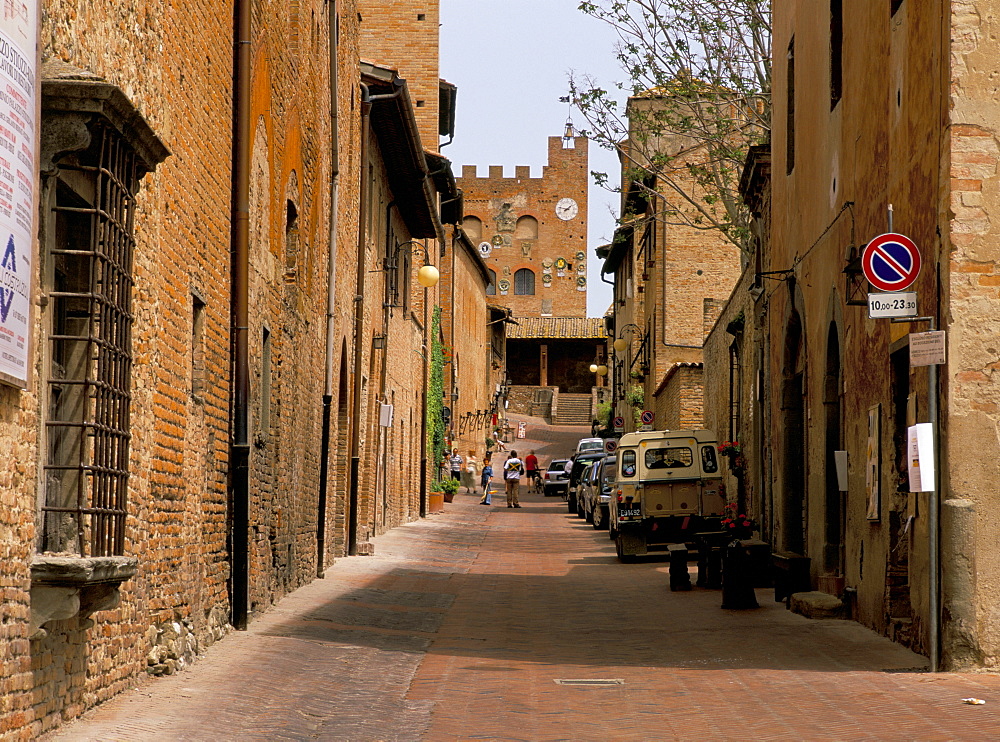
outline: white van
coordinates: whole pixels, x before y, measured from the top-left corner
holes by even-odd
[[[611,532],[619,559],[625,561],[634,556],[643,555],[652,547],[693,541],[694,533],[719,530],[725,506],[715,433],[708,430],[675,430],[627,433],[618,442],[616,479],[609,511]]]

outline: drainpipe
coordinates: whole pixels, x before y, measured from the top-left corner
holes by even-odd
[[[334,366],[336,292],[337,236],[337,215],[339,188],[339,166],[338,91],[339,84],[338,63],[339,40],[337,31],[338,11],[338,0],[328,0],[330,113],[331,127],[331,164],[328,263],[328,300],[326,318],[326,338],[325,375],[323,399],[320,469],[317,514],[317,556],[316,573],[319,578],[324,576],[326,556],[326,525],[328,500],[329,462],[331,442],[331,427]]]
[[[367,206],[369,185],[367,172],[368,142],[370,131],[370,113],[373,102],[397,98],[403,91],[405,82],[398,78],[393,82],[397,89],[391,94],[371,95],[366,84],[361,83],[361,115],[360,168],[358,244],[354,322],[352,401],[351,410],[352,431],[350,453],[350,471],[348,529],[348,555],[357,555],[358,493],[358,479],[360,464],[360,447],[362,395],[364,305],[365,284],[367,271],[365,262],[368,210]]]
[[[232,575],[230,584],[231,622],[236,629],[245,630],[247,626],[249,599],[249,366],[248,349],[249,201],[250,127],[250,0],[236,0],[235,13],[236,22],[234,52],[234,114],[231,275],[231,328],[233,388],[230,455],[230,550]]]

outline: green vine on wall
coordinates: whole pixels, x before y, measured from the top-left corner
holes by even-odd
[[[643,386],[636,384],[631,387],[625,394],[625,402],[632,407],[633,418],[637,426],[641,421],[641,414],[645,408],[645,396]]]
[[[443,396],[444,392],[443,371],[445,359],[444,346],[440,337],[441,315],[441,307],[435,306],[432,319],[431,334],[430,374],[427,404],[427,431],[430,456],[435,471],[445,455],[445,427],[443,415]]]

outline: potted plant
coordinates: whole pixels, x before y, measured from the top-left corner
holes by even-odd
[[[754,521],[746,514],[740,513],[737,503],[730,503],[726,507],[721,520],[721,528],[734,539],[746,539],[751,538],[756,525]]]
[[[442,512],[444,508],[444,496],[442,480],[435,479],[431,481],[428,497],[428,512],[433,513]]]
[[[459,487],[459,481],[449,478],[440,481],[440,488],[443,494],[443,501],[447,503],[453,502],[454,497]]]

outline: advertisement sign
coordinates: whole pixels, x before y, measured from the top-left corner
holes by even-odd
[[[34,240],[33,217],[36,211],[36,104],[38,89],[36,50],[38,4],[34,0],[13,3],[5,2],[0,9],[0,381],[22,387],[26,387],[29,367],[30,305]]]

